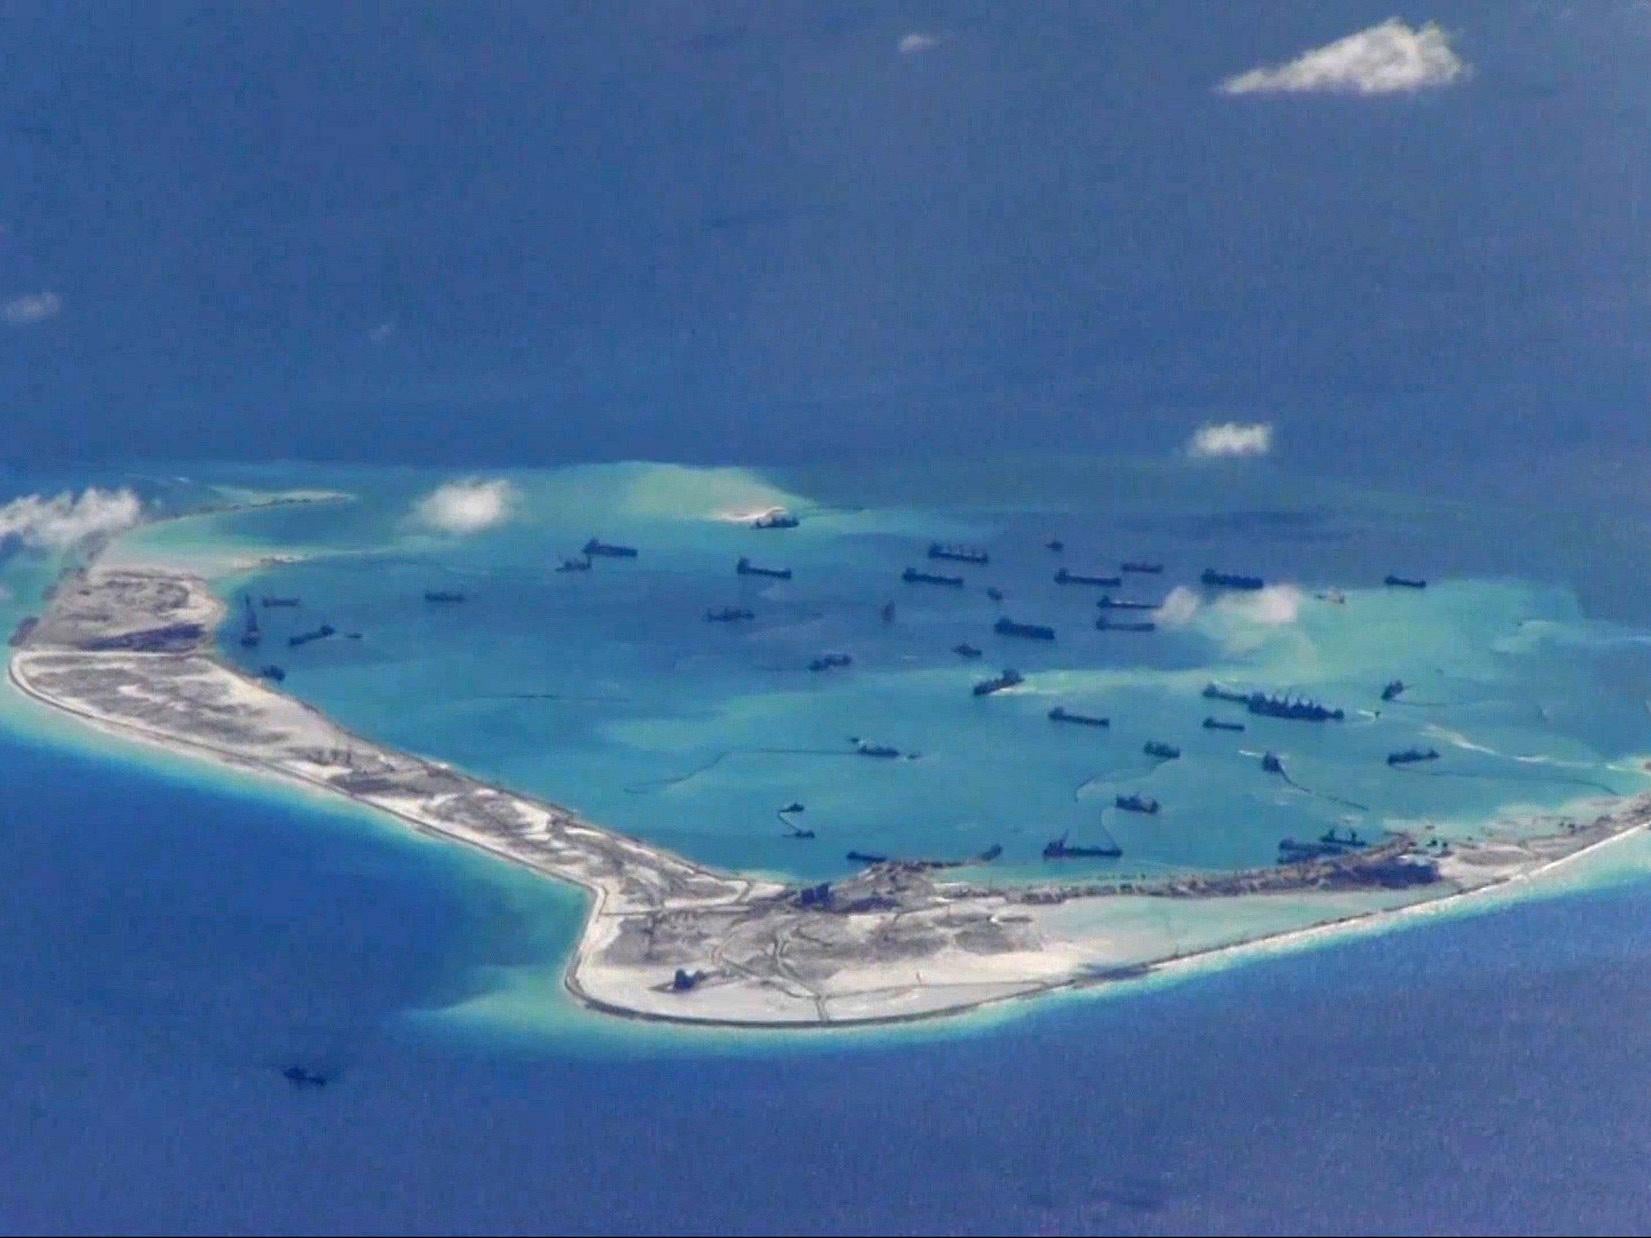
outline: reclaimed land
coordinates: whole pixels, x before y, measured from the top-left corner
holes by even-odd
[[[1363,923],[1523,879],[1651,822],[1651,799],[1621,800],[1587,822],[1556,822],[1552,833],[1489,830],[1483,840],[1424,848],[1402,833],[1361,851],[1261,869],[1150,880],[993,885],[944,879],[945,864],[898,862],[874,864],[848,880],[810,888],[724,873],[585,820],[572,810],[480,781],[446,764],[393,749],[345,730],[319,712],[217,657],[215,635],[227,609],[200,578],[166,569],[95,567],[68,572],[53,590],[45,613],[22,624],[12,638],[10,681],[25,694],[104,730],[325,790],[382,811],[426,834],[467,844],[589,891],[589,913],[564,979],[569,993],[593,1008],[627,1017],[758,1028],[838,1026],[925,1018],[1059,990],[1130,978],[1176,963]],[[1238,909],[1232,924],[1274,924],[1194,939],[1165,915],[1139,913],[1164,901]]]

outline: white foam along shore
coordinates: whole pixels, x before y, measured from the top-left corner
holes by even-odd
[[[629,1017],[744,1027],[846,1026],[923,1018],[1316,940],[1530,879],[1651,822],[1651,799],[1637,798],[1537,837],[1527,829],[1491,830],[1480,843],[1455,843],[1442,858],[1402,836],[1362,852],[1264,870],[1159,881],[986,886],[944,880],[944,870],[923,864],[877,864],[849,881],[805,888],[724,873],[583,820],[571,810],[481,782],[440,762],[397,751],[347,731],[317,711],[218,659],[212,637],[227,610],[200,578],[164,568],[93,567],[63,577],[44,616],[15,635],[9,679],[22,693],[104,730],[347,797],[434,836],[460,842],[589,891],[591,907],[565,978],[567,990],[590,1007]]]

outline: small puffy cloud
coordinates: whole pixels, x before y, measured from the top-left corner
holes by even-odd
[[[1156,618],[1160,625],[1168,627],[1184,627],[1193,620],[1201,608],[1202,600],[1198,592],[1184,585],[1178,585],[1170,591],[1158,609]]]
[[[1229,423],[1208,423],[1197,430],[1187,444],[1187,453],[1195,459],[1265,456],[1272,448],[1273,427],[1266,423]]]
[[[1228,95],[1323,92],[1368,95],[1404,93],[1445,86],[1467,75],[1468,65],[1451,49],[1449,35],[1434,21],[1415,28],[1396,17],[1308,52],[1285,64],[1256,68],[1224,80],[1218,89]]]
[[[1199,612],[1198,629],[1218,642],[1227,654],[1237,656],[1249,655],[1268,647],[1290,649],[1290,658],[1302,664],[1314,657],[1311,639],[1299,624],[1305,593],[1294,584],[1278,584],[1254,591],[1224,593]]]
[[[368,333],[369,340],[376,344],[385,343],[396,335],[396,323],[387,320],[379,323],[371,328]]]
[[[519,497],[515,487],[505,480],[468,479],[442,485],[418,501],[414,510],[415,519],[428,527],[450,534],[472,534],[502,523],[511,516]]]
[[[897,48],[901,55],[911,56],[932,50],[942,42],[944,36],[937,34],[913,31],[905,35],[898,41]]]
[[[1256,591],[1224,595],[1218,604],[1219,608],[1229,614],[1247,622],[1269,627],[1290,625],[1298,620],[1305,594],[1296,585],[1281,584],[1268,586]]]
[[[107,491],[91,488],[78,495],[66,492],[47,498],[37,494],[20,497],[0,506],[0,542],[16,542],[32,550],[63,551],[90,538],[112,535],[135,525],[142,516],[142,501],[130,490]]]
[[[26,326],[55,317],[62,310],[62,298],[54,292],[45,291],[35,294],[18,295],[0,304],[0,316],[9,324],[15,326]]]

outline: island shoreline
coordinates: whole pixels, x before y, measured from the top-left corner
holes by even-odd
[[[441,762],[392,749],[345,729],[318,710],[229,665],[210,642],[229,610],[198,578],[154,568],[70,572],[41,628],[30,628],[8,660],[8,681],[23,697],[115,737],[331,795],[394,819],[428,839],[462,843],[485,855],[574,886],[586,893],[581,930],[562,972],[562,988],[579,1004],[609,1016],[685,1026],[793,1031],[879,1027],[952,1017],[1062,992],[1091,991],[1381,928],[1538,878],[1647,827],[1651,798],[1620,797],[1587,829],[1604,834],[1534,840],[1561,848],[1551,855],[1529,846],[1518,861],[1484,859],[1474,882],[1390,905],[1117,965],[1085,960],[1080,943],[1038,935],[1036,890],[1056,904],[1126,892],[1180,899],[1264,899],[1296,891],[1291,887],[1233,890],[1214,877],[1202,891],[1142,885],[1135,892],[1071,886],[969,887],[934,882],[918,865],[877,865],[858,878],[875,908],[894,900],[895,916],[810,907],[797,887],[708,868],[648,842],[587,822],[572,810],[474,778]],[[856,955],[853,943],[796,964],[798,925],[857,922],[874,933],[908,915],[934,926],[966,922],[948,941],[926,945],[915,983],[884,960]],[[240,722],[283,726],[297,737],[268,749],[211,742],[213,711]],[[165,591],[205,634],[179,648],[143,649],[142,643],[174,632],[176,616],[149,595]],[[166,708],[171,730],[146,725],[133,701],[148,692]],[[993,935],[984,951],[957,948],[967,931]],[[693,999],[700,975],[709,975],[714,1010]],[[86,703],[100,691],[124,713],[118,717]],[[89,596],[98,599],[95,622],[74,609]],[[109,613],[133,630],[108,636]],[[687,970],[709,955],[712,972]],[[318,756],[315,735],[334,746]],[[58,691],[38,681],[36,662]],[[198,706],[205,718],[175,716]]]

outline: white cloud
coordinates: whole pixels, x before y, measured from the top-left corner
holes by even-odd
[[[1202,599],[1198,592],[1184,585],[1178,585],[1170,591],[1158,609],[1156,619],[1162,625],[1168,627],[1183,627],[1192,621],[1202,607]]]
[[[16,326],[29,325],[55,317],[62,310],[62,298],[54,292],[47,291],[36,294],[28,294],[17,296],[0,304],[0,316],[9,324]]]
[[[1186,445],[1188,454],[1196,458],[1254,457],[1267,455],[1272,448],[1273,427],[1266,423],[1210,423],[1199,428]]]
[[[92,537],[117,533],[136,524],[142,515],[142,501],[130,490],[107,491],[91,488],[77,496],[67,491],[49,499],[36,494],[15,499],[0,507],[0,541],[16,539],[31,550],[61,551]]]
[[[1259,590],[1225,595],[1216,605],[1225,612],[1247,622],[1264,626],[1285,626],[1297,622],[1305,595],[1301,589],[1291,584],[1269,585]]]
[[[429,527],[452,534],[472,534],[501,523],[510,517],[519,497],[515,487],[505,480],[468,479],[442,485],[418,501],[413,512],[417,519]]]
[[[933,49],[941,43],[945,36],[929,33],[913,31],[907,34],[898,41],[897,48],[900,54],[908,56],[922,53]]]
[[[1447,85],[1467,75],[1469,68],[1450,46],[1449,35],[1433,21],[1414,29],[1396,17],[1308,52],[1285,64],[1255,68],[1222,81],[1219,89],[1226,94],[1329,92],[1369,95],[1409,92]]]
[[[374,343],[384,343],[391,339],[396,333],[396,325],[392,320],[379,323],[370,329],[368,333],[369,340]]]

